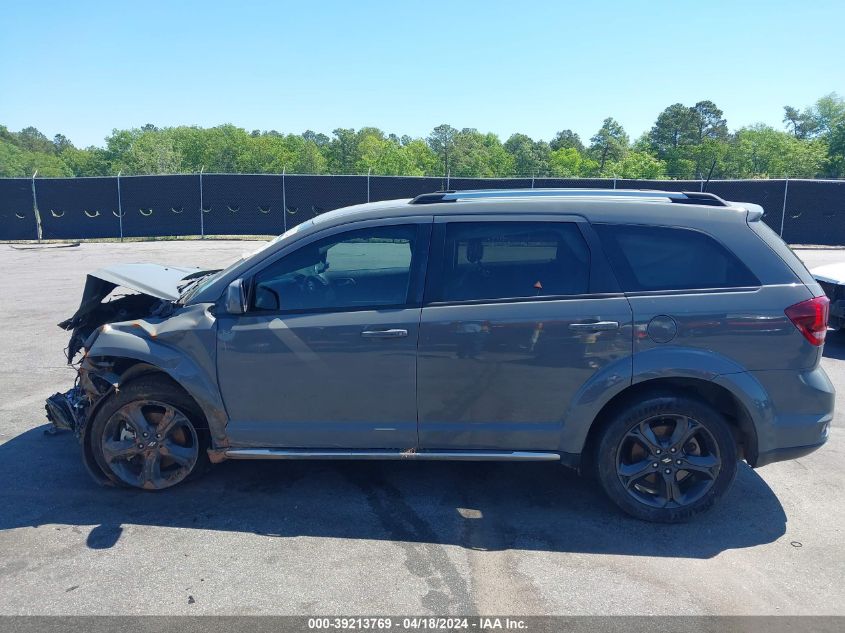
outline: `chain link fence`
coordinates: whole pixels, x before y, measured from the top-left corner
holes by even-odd
[[[556,188],[659,189],[675,191],[703,191],[704,180],[651,180],[605,179],[400,177],[358,175],[269,175],[201,174],[40,179],[0,179],[0,241],[212,236],[276,235],[321,213],[342,207],[373,201],[406,198],[443,189]],[[707,190],[729,200],[757,203],[765,209],[764,220],[790,244],[845,245],[845,181],[821,180],[773,179],[769,180],[723,180],[707,182]]]

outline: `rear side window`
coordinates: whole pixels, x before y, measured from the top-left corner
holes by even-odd
[[[607,254],[625,292],[725,288],[759,286],[759,281],[737,257],[716,240],[705,233],[685,228],[626,225],[594,224]]]
[[[788,268],[805,284],[810,286],[814,284],[815,280],[804,264],[784,241],[767,225],[761,221],[752,221],[747,223],[753,231],[776,253]]]
[[[446,226],[443,264],[439,301],[491,300],[500,299],[584,294],[588,292],[590,263],[589,249],[579,229],[574,223],[560,222],[473,222],[469,223],[450,223]]]

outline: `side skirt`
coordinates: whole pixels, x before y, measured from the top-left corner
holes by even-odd
[[[474,461],[560,461],[560,454],[549,452],[523,451],[495,451],[483,450],[461,451],[446,451],[424,450],[417,451],[379,450],[286,449],[266,448],[231,448],[222,451],[224,459],[289,459],[340,460],[415,460]]]

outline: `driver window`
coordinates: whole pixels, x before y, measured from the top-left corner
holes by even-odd
[[[416,224],[367,228],[338,234],[306,245],[268,266],[254,277],[253,309],[280,311],[336,310],[399,306],[406,304],[410,280],[411,260],[417,233]]]

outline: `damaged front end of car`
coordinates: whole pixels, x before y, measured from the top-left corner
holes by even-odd
[[[88,353],[98,336],[109,328],[110,324],[136,319],[165,318],[172,314],[181,293],[190,282],[213,272],[190,268],[156,266],[151,264],[129,264],[100,270],[88,275],[79,308],[72,317],[58,324],[62,328],[72,333],[66,352],[67,364],[77,367],[77,375],[74,385],[70,390],[50,396],[45,405],[51,434],[61,430],[72,431],[77,437],[81,437],[92,410],[99,401],[118,387],[121,374],[114,362],[100,358],[92,358]],[[119,286],[136,292],[106,300]]]

